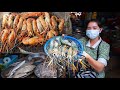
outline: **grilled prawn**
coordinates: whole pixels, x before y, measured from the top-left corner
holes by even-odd
[[[57,24],[58,26],[57,21],[57,17],[56,16],[52,16],[51,19],[51,25],[53,30],[57,30]]]
[[[13,28],[14,16],[13,15],[9,15],[8,22],[8,28],[11,28],[9,29]]]
[[[23,17],[20,17],[19,21],[17,25],[17,34],[22,28],[22,27],[24,19]]]
[[[9,49],[11,49],[15,44],[16,34],[14,29],[10,29],[10,33],[8,37],[7,44],[9,45]]]
[[[36,37],[38,36],[35,36],[31,38],[29,37],[27,37],[23,38],[22,43],[25,45],[35,45],[39,44],[43,45],[44,41],[45,41],[43,37],[42,36]]]
[[[8,17],[9,15],[8,14],[4,14],[3,16],[2,23],[2,27],[3,29],[7,27],[8,23]]]
[[[16,15],[13,23],[13,28],[16,29],[17,27],[18,22],[19,24],[20,15],[18,15],[20,14]]]
[[[32,20],[34,19],[30,18],[28,19],[27,20],[27,25],[28,35],[29,37],[34,36],[32,24]]]
[[[58,26],[60,33],[63,31],[64,25],[64,19],[58,19],[59,25]]]

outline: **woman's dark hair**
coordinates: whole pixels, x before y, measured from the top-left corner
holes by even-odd
[[[86,24],[86,28],[87,26],[90,22],[96,22],[101,29],[102,27],[102,25],[99,20],[95,19],[91,19],[93,20],[89,20]]]

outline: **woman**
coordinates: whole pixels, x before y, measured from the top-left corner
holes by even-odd
[[[85,62],[89,65],[90,65],[90,69],[93,71],[95,71],[97,79],[98,78],[104,78],[105,76],[105,72],[104,72],[106,65],[107,67],[107,62],[109,59],[109,57],[110,45],[101,39],[100,34],[102,30],[100,23],[96,20],[92,20],[88,22],[87,26],[86,35],[88,37],[81,38],[80,40],[83,44],[84,49],[83,56],[85,56],[86,59],[82,61]],[[80,72],[77,76],[80,76]]]

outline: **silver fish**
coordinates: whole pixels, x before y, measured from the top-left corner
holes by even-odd
[[[28,75],[26,74],[34,70],[35,66],[36,65],[32,65],[28,64],[30,65],[24,65],[24,67],[22,67],[16,71],[14,75],[13,74],[13,78],[20,78],[26,75]]]

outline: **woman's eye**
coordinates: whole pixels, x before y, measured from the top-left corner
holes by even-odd
[[[94,28],[92,29],[97,30],[99,28]]]

